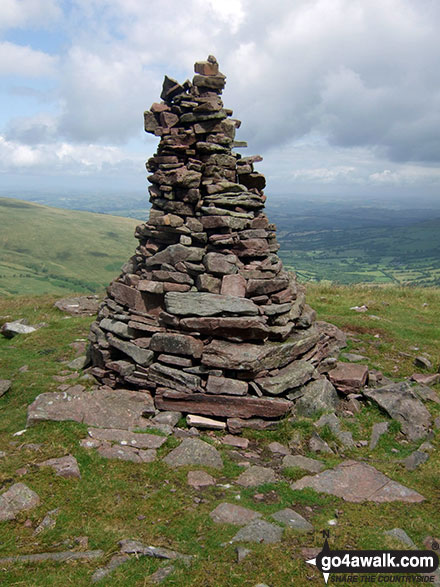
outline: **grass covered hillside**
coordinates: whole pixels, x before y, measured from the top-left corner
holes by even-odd
[[[138,221],[133,219],[47,207],[9,198],[0,198],[0,215],[1,221],[0,244],[0,296],[9,296],[18,294],[35,295],[49,293],[61,295],[65,292],[74,291],[88,293],[103,289],[119,272],[120,267],[133,253],[136,242],[133,237],[134,229]]]
[[[181,442],[174,434],[167,437],[153,462],[136,463],[105,459],[94,449],[79,445],[87,436],[87,426],[74,422],[43,422],[25,430],[27,406],[40,394],[82,383],[88,390],[94,383],[81,372],[67,366],[84,347],[92,317],[69,318],[53,307],[55,296],[0,298],[0,322],[25,317],[31,324],[45,322],[46,326],[31,334],[8,340],[0,336],[1,378],[12,380],[12,387],[0,400],[0,494],[16,483],[23,483],[40,496],[41,504],[18,514],[15,520],[0,521],[0,557],[51,552],[101,550],[100,558],[87,562],[4,562],[0,564],[0,585],[65,586],[89,587],[93,574],[119,552],[118,541],[128,539],[194,556],[188,568],[183,561],[133,556],[96,585],[138,587],[156,584],[154,572],[174,566],[162,585],[180,587],[253,587],[261,582],[274,587],[324,585],[321,573],[305,563],[312,549],[322,549],[322,530],[330,530],[331,549],[407,549],[397,538],[384,533],[398,527],[406,532],[419,550],[438,543],[440,523],[439,492],[440,401],[438,384],[432,387],[433,397],[424,403],[436,423],[429,435],[429,459],[414,470],[408,470],[401,461],[420,448],[422,441],[410,441],[402,434],[399,422],[393,421],[374,404],[363,401],[359,412],[339,412],[342,430],[352,433],[356,446],[344,446],[327,426],[319,430],[333,450],[333,454],[311,452],[309,445],[318,417],[285,419],[276,431],[244,431],[250,445],[244,451],[223,443],[223,432],[201,431],[201,438],[218,449],[224,462],[222,470],[190,465],[172,469],[162,459]],[[412,362],[417,355],[426,354],[436,370],[440,361],[438,313],[440,290],[435,288],[370,287],[309,285],[306,299],[318,312],[318,318],[338,325],[348,334],[348,352],[363,354],[363,362],[392,378],[402,379],[417,370]],[[320,460],[329,469],[349,459],[365,462],[399,483],[424,495],[424,502],[354,503],[310,489],[292,489],[291,483],[308,474],[303,468],[284,466],[282,456],[271,452],[270,443],[280,442],[292,453]],[[272,513],[290,507],[307,519],[314,528],[304,533],[285,527],[281,543],[229,543],[239,528],[228,523],[214,523],[209,514],[224,502],[243,506],[262,515],[262,519],[273,523]],[[276,472],[276,481],[249,488],[236,482],[248,464],[270,467]],[[39,462],[71,454],[78,460],[81,479],[58,477],[50,467],[38,467]],[[213,476],[216,484],[198,489],[188,486],[188,472],[202,469]],[[388,428],[373,449],[368,446],[374,423],[389,422]],[[36,530],[47,514],[56,510],[55,524]],[[247,556],[238,563],[236,545],[249,549]],[[369,311],[359,314],[350,307],[366,304]],[[178,427],[187,427],[183,417]]]

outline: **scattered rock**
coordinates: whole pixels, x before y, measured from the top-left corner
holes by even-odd
[[[112,557],[107,565],[96,570],[91,579],[92,583],[96,583],[106,577],[117,568],[129,560],[131,556],[127,555],[116,554]]]
[[[418,355],[420,356],[415,357],[413,362],[416,367],[425,369],[429,370],[433,369],[433,367],[432,363],[429,359],[422,355]]]
[[[177,467],[187,465],[193,465],[206,466],[220,469],[224,466],[219,452],[211,445],[197,438],[188,438],[183,440],[181,444],[167,455],[163,460],[167,464],[172,467]]]
[[[35,530],[33,534],[37,535],[47,530],[54,528],[56,524],[56,518],[59,513],[59,508],[49,511]]]
[[[304,518],[299,514],[290,508],[286,508],[271,515],[271,517],[277,521],[282,523],[289,527],[301,532],[309,532],[314,530],[313,526]]]
[[[372,501],[380,503],[394,501],[400,501],[414,503],[424,501],[424,497],[418,493],[390,479],[370,465],[351,460],[347,460],[335,467],[312,476],[304,477],[291,485],[291,489],[298,490],[310,487],[316,491],[338,496],[349,502],[357,502]]]
[[[376,447],[379,440],[382,435],[388,432],[389,424],[388,422],[382,422],[373,424],[370,442],[369,448],[372,450]]]
[[[216,523],[223,523],[237,525],[244,525],[248,523],[253,519],[260,518],[262,514],[246,508],[232,504],[226,503],[221,503],[209,514],[212,520]]]
[[[350,310],[353,310],[357,312],[364,313],[368,311],[368,306],[364,305],[360,306],[358,306],[350,307]]]
[[[66,478],[81,478],[80,472],[76,458],[71,455],[68,455],[63,457],[50,459],[38,464],[39,467],[46,466],[53,468],[56,474],[57,475]]]
[[[423,452],[419,450],[416,450],[407,457],[402,461],[408,471],[413,471],[428,460],[429,456],[426,452]]]
[[[157,454],[155,449],[142,450],[131,446],[111,445],[106,443],[98,447],[98,452],[103,458],[114,459],[139,463],[148,463],[153,462],[156,458]]]
[[[175,568],[172,564],[167,566],[159,569],[151,575],[148,578],[149,581],[154,584],[158,584],[162,582],[170,575],[174,572]]]
[[[260,485],[266,483],[272,483],[276,482],[276,476],[274,471],[270,468],[258,466],[250,466],[247,470],[240,474],[237,480],[237,483],[245,487],[252,487]]]
[[[151,420],[152,423],[170,426],[171,427],[175,427],[179,421],[182,416],[181,412],[164,411],[157,414]]]
[[[81,370],[85,368],[87,366],[88,362],[88,358],[85,356],[80,356],[67,363],[67,365],[70,369],[75,370]]]
[[[147,546],[138,541],[129,539],[126,539],[119,542],[120,548],[120,552],[124,554],[135,554],[139,556],[147,556],[155,558],[171,560],[182,560],[185,562],[189,562],[193,559],[192,555],[185,555],[180,553],[163,547]]]
[[[344,359],[349,362],[356,362],[369,360],[364,356],[359,354],[351,353],[342,353],[341,356]]]
[[[309,450],[313,452],[319,453],[323,453],[334,454],[334,451],[330,447],[325,440],[324,440],[315,432],[313,432],[311,437],[309,441]]]
[[[17,483],[13,485],[6,491],[0,495],[0,521],[7,520],[15,520],[16,514],[24,510],[28,510],[33,508],[40,504],[40,499],[38,495],[23,483]]]
[[[411,440],[415,441],[424,438],[427,434],[431,424],[431,417],[429,412],[415,394],[411,386],[408,382],[401,382],[374,389],[365,389],[363,393],[368,398],[375,402],[390,415],[391,418],[395,419],[401,423],[402,432]]]
[[[283,468],[293,467],[297,467],[304,470],[314,473],[318,473],[322,471],[325,467],[324,463],[320,461],[302,456],[303,455],[288,455],[283,458],[282,464]]]
[[[128,446],[140,449],[156,449],[161,447],[166,442],[167,438],[156,434],[140,433],[128,432],[130,431],[115,429],[88,428],[88,433],[91,438],[101,441],[111,442],[113,441],[123,446]]]
[[[334,414],[328,414],[323,416],[314,424],[320,428],[326,425],[328,426],[332,432],[344,446],[349,447],[354,447],[354,443],[351,432],[341,430],[339,418]]]
[[[204,471],[189,471],[187,477],[187,484],[194,488],[198,489],[209,486],[215,485],[216,481],[213,477]]]
[[[236,547],[237,561],[239,563],[243,561],[252,551],[249,549],[245,548],[241,546],[237,546],[239,547]]]
[[[61,311],[74,315],[91,316],[97,313],[99,308],[99,300],[97,296],[92,295],[90,296],[83,296],[66,298],[58,300],[53,305]]]
[[[21,563],[32,563],[49,561],[62,562],[66,562],[78,560],[90,561],[102,557],[105,553],[101,550],[90,551],[80,552],[76,551],[52,552],[5,557],[0,559],[0,564]]]
[[[245,438],[228,434],[222,438],[222,443],[227,445],[232,446],[243,449],[247,449],[249,445],[249,440]]]
[[[155,410],[151,395],[147,392],[124,390],[111,390],[107,388],[101,388],[86,392],[51,392],[40,394],[28,408],[27,426],[31,426],[41,421],[57,421],[72,420],[96,427],[125,429],[144,428],[148,425],[148,421],[144,416],[154,414]]]
[[[268,445],[268,449],[273,453],[283,455],[288,455],[291,453],[290,452],[289,448],[277,442],[273,442]]]
[[[368,374],[368,367],[365,365],[348,363],[338,362],[336,367],[329,372],[329,379],[339,392],[346,394],[359,392],[367,382]]]
[[[411,376],[411,380],[415,381],[417,383],[428,386],[438,384],[440,381],[440,373],[430,374],[421,374],[415,373]]]
[[[10,380],[1,380],[0,378],[0,397],[7,393],[11,387],[12,383]]]
[[[23,319],[12,322],[7,322],[1,327],[0,332],[5,338],[12,338],[17,335],[28,334],[36,331],[38,326],[32,326],[28,325],[24,319]]]
[[[268,544],[280,542],[283,534],[283,529],[279,526],[260,519],[255,519],[238,531],[236,535],[232,538],[231,542],[252,542]]]
[[[397,541],[402,543],[411,548],[414,548],[416,545],[403,529],[399,528],[395,528],[391,530],[389,530],[384,532],[385,535],[389,536]]]

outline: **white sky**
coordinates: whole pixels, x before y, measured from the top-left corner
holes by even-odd
[[[158,141],[142,132],[143,111],[158,99],[164,73],[183,80],[193,77],[193,63],[214,53],[228,79],[223,100],[243,122],[237,138],[249,141],[249,154],[260,153],[265,160],[257,167],[268,179],[267,194],[333,194],[418,197],[439,194],[440,122],[440,2],[431,0],[209,0],[2,0],[0,15],[0,174],[1,190],[24,187],[41,191],[47,186],[64,191],[93,187],[104,194],[116,185],[139,191],[146,187],[144,161],[154,152]]]

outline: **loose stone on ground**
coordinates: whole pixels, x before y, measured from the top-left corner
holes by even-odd
[[[276,476],[274,470],[266,467],[256,466],[250,466],[247,470],[240,474],[237,480],[237,483],[245,487],[252,487],[260,485],[266,483],[272,483],[276,482]]]
[[[37,494],[23,483],[16,483],[0,495],[0,520],[15,520],[16,514],[24,510],[28,510],[33,508],[40,504],[40,499]]]
[[[219,504],[209,515],[215,523],[222,523],[238,525],[245,525],[254,519],[259,518],[263,515],[247,508],[228,503]]]
[[[286,455],[283,460],[282,463],[283,468],[293,467],[297,467],[304,470],[314,473],[318,473],[322,471],[325,467],[324,463],[320,461],[299,455]]]
[[[236,535],[232,538],[231,542],[252,542],[268,544],[271,543],[276,543],[281,541],[283,532],[283,528],[279,526],[260,519],[255,519],[238,531]]]
[[[38,464],[39,467],[51,467],[55,471],[56,475],[66,478],[81,478],[80,472],[76,458],[71,455],[68,455],[63,457],[50,459]]]
[[[301,532],[309,532],[314,530],[313,526],[304,518],[299,514],[290,508],[286,508],[271,515],[271,517],[277,521],[282,523],[289,527]]]
[[[197,438],[185,438],[179,446],[170,452],[163,460],[168,466],[177,467],[187,465],[195,465],[212,467],[219,469],[223,468],[223,462],[219,452],[211,445]]]
[[[334,495],[350,502],[357,502],[372,501],[380,503],[394,501],[400,501],[412,503],[419,503],[425,499],[422,495],[392,480],[371,466],[364,463],[348,460],[335,467],[313,476],[306,476],[291,485],[292,489],[299,490],[309,487],[316,491]]]

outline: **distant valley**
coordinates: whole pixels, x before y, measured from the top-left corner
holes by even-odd
[[[289,198],[269,198],[266,211],[271,221],[276,223],[281,257],[286,266],[295,270],[302,281],[330,281],[343,284],[354,283],[440,285],[440,203],[424,207],[379,203],[363,204],[347,201],[321,201],[293,196]],[[136,194],[129,196],[112,195],[105,198],[99,197],[31,196],[32,202],[0,197],[1,232],[0,237],[0,295],[58,293],[69,291],[90,292],[101,290],[119,274],[120,267],[133,253],[135,248],[134,227],[148,216],[147,195]]]

